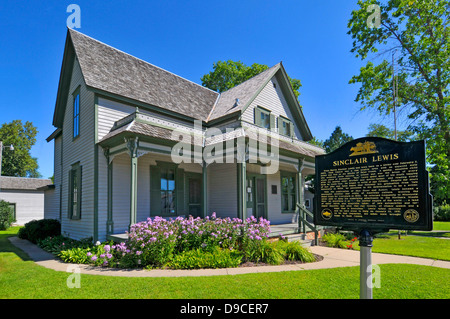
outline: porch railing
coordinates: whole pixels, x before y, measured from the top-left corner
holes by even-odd
[[[318,231],[315,225],[311,223],[307,220],[307,216],[309,216],[313,219],[313,214],[302,205],[301,206],[298,202],[297,204],[298,214],[298,218],[299,228],[302,233],[306,234],[306,227],[308,227],[310,231],[313,231],[315,235],[314,238],[314,244],[317,245],[318,243]]]

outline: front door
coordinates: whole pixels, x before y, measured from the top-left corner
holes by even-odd
[[[247,178],[246,190],[247,206],[247,217],[253,216],[258,219],[261,217],[266,218],[266,181],[264,176],[258,175],[248,175]]]
[[[266,203],[265,200],[266,196],[265,191],[266,187],[265,186],[265,178],[259,177],[255,177],[255,192],[256,190],[255,197],[256,201],[255,202],[255,216],[258,220],[260,217],[265,218]]]
[[[187,206],[187,211],[188,215],[192,215],[194,218],[201,217],[201,211],[202,213],[201,204],[201,174],[186,174],[186,180],[188,192]]]

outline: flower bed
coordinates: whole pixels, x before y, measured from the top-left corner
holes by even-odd
[[[143,267],[148,268],[164,268],[179,269],[236,267],[245,262],[279,264],[287,260],[301,260],[305,262],[314,261],[312,254],[298,243],[286,243],[282,241],[274,243],[268,241],[270,222],[262,218],[258,219],[251,217],[244,220],[237,218],[219,218],[213,213],[212,217],[200,218],[186,218],[166,219],[159,217],[151,218],[131,226],[128,240],[117,245],[112,242],[98,243],[94,246],[86,247],[75,247],[60,251],[57,255],[64,261],[70,262],[89,263],[97,266],[131,268]],[[302,251],[293,255],[293,251]]]

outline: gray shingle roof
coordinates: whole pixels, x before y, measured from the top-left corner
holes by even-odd
[[[17,190],[36,190],[41,187],[49,185],[54,183],[49,179],[44,179],[32,178],[18,177],[0,176],[0,189]]]
[[[98,142],[101,144],[106,145],[108,140],[119,135],[123,133],[132,133],[143,136],[151,137],[174,142],[179,142],[180,140],[176,134],[172,135],[173,130],[148,123],[144,123],[133,120],[131,122],[116,129],[113,129],[107,134]],[[192,134],[186,131],[186,134],[190,134],[191,138],[192,144],[202,146],[204,141],[200,138],[193,138]]]
[[[69,28],[69,33],[87,86],[129,98],[187,116],[194,119],[206,120],[219,95],[218,93],[169,72],[98,41]]]
[[[209,116],[208,121],[210,121],[235,112],[240,111],[248,105],[263,86],[273,77],[280,67],[281,63],[279,63],[242,83],[222,93],[216,105]],[[237,99],[239,99],[239,105],[235,105]]]

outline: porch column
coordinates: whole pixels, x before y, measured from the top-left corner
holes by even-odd
[[[303,189],[303,177],[302,172],[303,168],[304,160],[303,158],[299,158],[298,163],[297,187],[297,205],[299,205],[303,208],[304,199],[303,201],[304,196]],[[299,215],[298,222],[299,230],[300,228],[304,234],[306,230],[305,228],[305,224],[301,222],[300,214],[304,214],[303,213],[300,209],[301,208],[297,208]]]
[[[133,137],[135,138],[130,138],[126,139],[127,146],[131,160],[131,171],[130,192],[130,226],[137,222],[137,178],[138,152],[138,148],[139,142],[137,137]]]
[[[112,209],[112,181],[113,177],[112,158],[110,157],[110,153],[109,149],[105,149],[104,152],[107,162],[107,221],[106,225],[107,229],[106,231],[108,235],[113,233],[113,226],[114,228]]]
[[[247,217],[247,211],[246,184],[247,179],[246,176],[246,164],[245,160],[240,163],[239,162],[237,163],[238,167],[237,166],[238,174],[237,182],[238,184],[238,205],[239,205],[238,209],[239,217],[244,221]]]
[[[202,218],[205,218],[207,215],[207,164],[203,159],[202,174],[202,184],[201,182],[202,188],[202,192],[201,196],[202,200]]]

